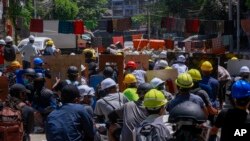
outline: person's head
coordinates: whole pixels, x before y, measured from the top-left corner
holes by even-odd
[[[158,114],[160,115],[164,114],[165,110],[165,107],[168,101],[167,100],[164,95],[161,91],[154,89],[149,90],[147,93],[146,93],[144,97],[143,104],[150,115],[154,114]]]
[[[202,72],[202,73],[204,76],[208,76],[212,73],[213,67],[211,63],[212,62],[206,61],[204,61],[201,66],[200,68]]]
[[[35,70],[31,68],[28,68],[24,70],[23,79],[25,85],[32,83],[34,79],[36,74]]]
[[[162,59],[167,59],[167,52],[166,51],[162,51],[159,55],[159,58]]]
[[[11,97],[14,97],[21,100],[21,101],[25,101],[27,97],[27,93],[29,93],[29,92],[25,87],[24,85],[20,84],[17,83],[17,84],[12,85],[9,90],[9,93]]]
[[[158,67],[157,69],[159,70],[166,69],[164,68],[168,67],[168,62],[165,60],[160,60],[158,64],[157,63]]]
[[[94,62],[90,62],[88,65],[88,70],[89,76],[97,74],[97,67],[98,67],[96,63]]]
[[[2,38],[0,41],[0,47],[7,45],[6,44],[6,43]]]
[[[232,98],[234,98],[237,106],[238,106],[242,107],[247,108],[250,101],[250,84],[247,82],[243,80],[239,80],[235,82],[232,87]]]
[[[140,83],[137,89],[137,93],[139,97],[139,100],[142,101],[143,101],[145,95],[149,90],[153,89],[152,85],[148,83],[142,83],[141,85]]]
[[[113,79],[109,78],[104,79],[101,83],[101,90],[105,91],[106,94],[114,93],[117,92],[117,88],[118,88],[116,83]]]
[[[191,69],[188,71],[188,75],[189,73],[191,77],[192,77],[194,85],[194,87],[198,87],[199,83],[202,79],[201,75],[199,70],[195,69]]]
[[[32,35],[29,36],[29,41],[30,43],[34,43],[35,41],[35,37]]]
[[[81,97],[80,99],[80,103],[90,105],[94,104],[93,103],[93,98],[95,95],[95,90],[93,88],[86,85],[80,85],[82,86],[78,86],[78,89]]]
[[[183,73],[179,75],[178,74],[177,80],[176,78],[175,82],[178,88],[180,93],[188,94],[190,89],[193,87],[193,80],[191,76],[189,76],[191,75],[187,73]]]
[[[76,103],[78,99],[80,96],[79,91],[77,87],[71,84],[64,86],[61,93],[61,97],[62,103]]]
[[[86,48],[91,48],[92,46],[92,45],[91,41],[87,41],[86,44]]]
[[[245,66],[242,66],[240,69],[240,77],[241,75],[242,79],[246,79],[246,81],[249,77],[250,72],[249,67]]]
[[[126,86],[128,88],[134,88],[138,86],[136,86],[137,80],[136,78],[135,75],[131,74],[127,74],[124,78],[123,82]]]
[[[150,81],[150,83],[154,89],[161,90],[165,90],[165,81],[164,81],[161,79],[156,77],[154,78]]]
[[[52,47],[54,44],[55,43],[51,40],[48,40],[46,43],[47,48],[48,47]]]
[[[234,56],[235,57],[233,57],[230,59],[235,61],[239,59],[238,58]]]
[[[5,41],[7,46],[8,45],[12,45],[13,43],[13,38],[10,36],[6,36]]]
[[[35,58],[34,58],[33,62],[35,67],[43,67],[41,66],[45,63],[44,62],[41,58],[37,57]]]
[[[67,75],[69,80],[74,81],[76,81],[78,77],[79,71],[78,73],[78,68],[75,66],[69,66],[68,70],[67,71]]]
[[[108,66],[106,66],[103,71],[103,74],[105,78],[112,78],[113,76],[114,71],[112,67]]]
[[[12,61],[10,65],[9,64],[9,69],[10,71],[14,71],[20,69],[21,69],[22,66],[21,65],[18,61]]]
[[[35,78],[33,82],[34,82],[33,85],[34,85],[34,89],[39,90],[41,90],[45,85],[45,78],[44,74],[40,73],[36,73]]]
[[[177,62],[181,63],[185,63],[186,61],[186,59],[184,55],[179,55],[177,58]]]
[[[131,72],[135,70],[136,70],[137,66],[137,64],[133,61],[128,61],[128,63],[126,65],[125,69]]]

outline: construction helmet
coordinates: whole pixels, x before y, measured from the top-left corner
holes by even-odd
[[[177,58],[177,62],[182,62],[182,63],[186,62],[186,59],[184,55],[179,55]]]
[[[2,38],[0,41],[0,45],[6,45],[6,43]]]
[[[38,57],[33,59],[35,60],[33,61],[35,65],[38,65],[44,63],[42,59]]]
[[[177,78],[175,82],[176,84],[177,85],[182,88],[191,88],[193,85],[193,80],[191,76],[189,76],[191,75],[187,73],[184,73],[180,74]]]
[[[247,66],[242,66],[240,69],[240,73],[250,73],[249,67]]]
[[[10,36],[6,36],[5,41],[6,43],[13,42],[13,38]]]
[[[151,84],[153,88],[155,88],[164,83],[165,82],[161,79],[156,77],[154,78],[150,81],[150,85]]]
[[[67,74],[72,75],[77,75],[78,73],[78,68],[75,66],[70,66],[67,71]]]
[[[128,61],[127,65],[126,63],[126,68],[130,68],[135,69],[137,68],[137,64],[133,61]]]
[[[122,81],[126,84],[136,83],[137,81],[135,75],[131,74],[127,74],[124,78],[124,81]]]
[[[110,78],[108,78],[104,79],[101,83],[101,90],[104,90],[110,88],[114,86],[117,86],[116,82],[114,80]]]
[[[212,65],[209,61],[206,61],[202,63],[201,68],[202,71],[212,71],[213,70],[213,66]]]
[[[154,89],[152,89],[145,94],[143,104],[147,109],[156,110],[158,109],[167,103],[167,100],[164,95],[161,91]]]
[[[17,61],[13,61],[12,63],[11,61],[10,67],[13,68],[21,68],[21,64]]]
[[[232,87],[232,97],[238,99],[243,98],[250,97],[250,85],[247,81],[241,80],[239,80],[235,82]]]
[[[195,69],[191,69],[188,71],[188,75],[189,73],[194,81],[198,81],[202,80],[201,75],[199,70]]]
[[[231,60],[238,60],[238,58],[236,57],[232,57]]]
[[[52,40],[48,40],[46,43],[47,46],[53,46],[54,42]]]

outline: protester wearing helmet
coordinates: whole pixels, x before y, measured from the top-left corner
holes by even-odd
[[[132,74],[127,74],[124,78],[123,84],[124,83],[126,88],[123,92],[125,96],[126,96],[129,101],[137,101],[138,99],[139,98],[137,92],[136,94],[137,88],[137,82],[136,77]]]
[[[193,86],[191,90],[190,89],[190,93],[194,94],[198,96],[203,100],[208,111],[209,116],[210,115],[214,115],[218,113],[218,112],[214,107],[213,109],[212,104],[206,91],[200,88],[199,83],[202,79],[201,75],[199,70],[195,69],[191,69],[187,72],[189,73],[193,80],[194,85]]]
[[[179,55],[177,58],[176,62],[171,66],[173,69],[177,69],[178,73],[179,74],[184,73],[188,71],[188,67],[185,65],[186,59],[184,55]]]
[[[153,87],[153,88],[158,90],[162,92],[164,94],[168,101],[172,100],[173,99],[173,95],[171,93],[167,92],[165,85],[165,81],[164,81],[159,78],[156,77],[154,78],[150,81],[150,83]]]
[[[220,106],[219,102],[217,98],[219,95],[219,81],[212,77],[211,75],[213,71],[213,67],[211,63],[212,62],[206,61],[204,61],[201,66],[200,68],[202,73],[202,80],[200,82],[200,87],[205,90],[208,94],[212,103],[213,107],[215,108],[219,108]]]
[[[243,80],[238,80],[233,84],[232,89],[232,96],[235,100],[235,107],[227,109],[221,111],[218,116],[213,127],[212,126],[211,133],[212,137],[215,137],[217,134],[220,127],[221,129],[221,134],[220,136],[221,140],[219,141],[224,141],[235,140],[240,139],[235,136],[236,134],[237,129],[244,129],[249,132],[250,128],[250,121],[249,114],[247,109],[250,103],[250,84],[247,82]],[[241,136],[240,141],[248,141],[250,137],[250,133],[246,132],[245,134]]]
[[[90,87],[87,85],[82,85],[78,86],[78,88],[80,95],[79,103],[84,105],[84,107],[91,117],[94,117],[93,108],[91,106],[93,105],[94,101],[94,99],[93,99],[95,96],[95,90],[91,87]]]
[[[133,139],[132,133],[134,128],[138,126],[144,120],[145,120],[148,115],[148,114],[144,106],[143,105],[143,100],[146,93],[152,89],[152,86],[148,83],[143,83],[138,86],[137,91],[139,98],[137,101],[131,101],[127,103],[126,103],[120,108],[116,110],[109,114],[109,120],[113,123],[110,128],[116,128],[112,126],[114,126],[118,124],[114,124],[119,122],[118,119],[123,119],[123,122],[121,134],[121,141],[126,141],[130,140],[132,141]]]
[[[35,57],[33,61],[34,67],[34,71],[35,69],[36,73],[43,73],[46,78],[51,79],[51,75],[49,70],[48,69],[44,69],[43,66],[44,66],[44,62],[41,58],[37,57],[36,58]]]
[[[168,122],[168,116],[167,116],[165,111],[165,107],[168,101],[167,100],[162,92],[155,89],[150,89],[152,90],[148,91],[144,97],[143,105],[144,105],[149,115],[145,120],[141,122],[140,126],[136,127],[133,133],[134,138],[134,141],[140,140],[143,138],[147,140],[152,140],[152,138],[159,140],[169,140],[171,137],[172,127]]]
[[[220,85],[218,86],[220,86],[219,89],[219,94],[218,96],[220,104],[220,107],[221,109],[225,100],[225,96],[226,92],[227,83],[231,81],[231,77],[228,71],[223,67],[219,65],[218,66],[218,80]]]
[[[23,59],[23,69],[29,68],[31,65],[30,58],[38,55],[39,52],[38,51],[35,45],[34,46],[35,38],[33,35],[30,35],[29,38],[29,42],[20,49],[20,53],[24,56]]]
[[[105,91],[106,96],[105,96],[97,101],[96,106],[94,112],[96,116],[97,114],[98,120],[99,121],[103,121],[104,118],[106,122],[107,120],[108,122],[108,114],[114,110],[120,108],[124,103],[128,102],[127,98],[121,93],[118,90],[117,92],[118,87],[116,83],[113,79],[109,78],[105,78],[101,83],[101,88],[104,92]]]
[[[85,60],[86,63],[95,62],[96,58],[97,58],[97,54],[96,51],[92,46],[91,40],[90,42],[89,40],[86,44],[86,47],[83,51],[84,56],[85,54],[86,62]]]
[[[190,91],[194,84],[193,81],[192,77],[187,73],[183,73],[179,75],[175,81],[175,82],[177,86],[179,91],[175,98],[171,101],[169,103],[167,106],[167,111],[171,112],[172,109],[177,105],[185,101],[190,101],[195,103],[199,105],[203,110],[206,115],[207,115],[207,109],[206,109],[204,101],[198,96],[191,93]]]
[[[5,67],[9,66],[11,62],[16,60],[16,54],[18,53],[18,49],[16,45],[13,44],[13,40],[11,36],[6,36],[5,41],[5,45],[3,50],[4,52],[4,62],[5,60],[4,65]],[[3,41],[2,44],[4,43]]]
[[[20,63],[17,61],[13,61],[7,68],[6,72],[4,72],[4,75],[8,77],[8,79],[9,87],[10,87],[16,83],[17,83],[17,73],[18,75],[19,71],[22,71],[21,68],[22,67]]]
[[[166,68],[167,66],[168,68],[168,62],[165,60],[159,60],[155,63],[154,70],[161,70]]]
[[[136,79],[137,79],[137,83],[138,85],[142,83],[145,83],[146,71],[139,69],[137,69],[137,64],[133,61],[128,61],[128,62],[125,67],[126,72],[125,73],[125,74],[129,73],[133,73],[131,74],[135,75]]]
[[[60,51],[56,49],[54,45],[54,42],[52,40],[48,40],[46,43],[46,47],[45,47],[43,55],[55,55],[56,53],[56,52]]]

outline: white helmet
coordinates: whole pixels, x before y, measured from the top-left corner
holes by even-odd
[[[10,36],[6,36],[5,41],[6,43],[14,41],[12,40],[14,39]]]
[[[159,67],[163,67],[164,68],[168,66],[168,62],[165,60],[160,60],[158,64]]]
[[[240,73],[249,73],[250,72],[249,67],[245,66],[242,66],[240,69]]]
[[[101,83],[101,89],[104,90],[113,86],[116,86],[117,85],[115,81],[114,80],[110,78],[108,78],[104,79]]]
[[[0,45],[6,45],[6,43],[2,38],[0,41]]]
[[[84,96],[89,96],[87,95],[91,96],[95,96],[94,93],[95,95],[95,90],[91,87],[90,87],[87,85],[82,85],[78,86],[78,88],[79,92],[82,98]]]
[[[30,35],[29,38],[30,41],[34,41],[35,39],[36,38],[32,35]]]
[[[165,51],[163,51],[159,54],[159,58],[165,58],[163,59],[167,58],[167,52]]]
[[[150,81],[150,83],[153,87],[154,88],[158,87],[158,86],[163,83],[165,82],[161,79],[156,77],[154,78]]]
[[[183,62],[183,64],[186,60],[185,56],[184,55],[180,55],[179,57],[178,55],[177,61],[179,62]]]

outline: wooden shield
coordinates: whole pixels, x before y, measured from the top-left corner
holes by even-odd
[[[0,79],[0,98],[2,101],[6,101],[4,100],[7,98],[8,92],[8,88],[9,90],[8,85],[8,78],[4,76],[1,76]]]

